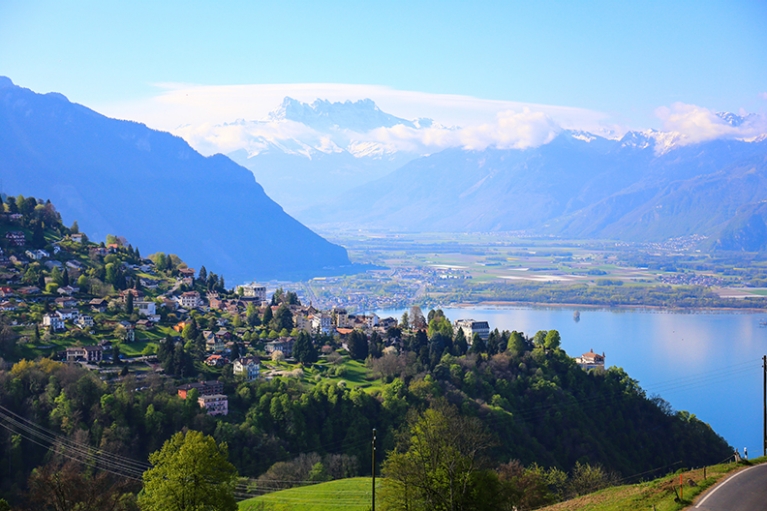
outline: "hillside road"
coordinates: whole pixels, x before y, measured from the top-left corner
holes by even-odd
[[[697,502],[691,509],[703,511],[767,511],[767,464],[761,464],[737,472],[730,476],[701,495]]]

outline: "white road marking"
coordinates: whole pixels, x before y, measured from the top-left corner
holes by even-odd
[[[726,484],[732,480],[736,477],[748,471],[762,465],[757,465],[748,468],[737,473],[730,477],[720,484],[718,485],[701,500],[695,507],[696,509],[700,507],[707,499]]]

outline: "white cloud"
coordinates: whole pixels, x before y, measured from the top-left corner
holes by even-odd
[[[373,132],[373,141],[414,150],[453,147],[481,148],[496,144],[502,147],[529,147],[546,141],[552,129],[577,129],[605,135],[621,135],[625,130],[610,124],[609,116],[600,112],[579,108],[482,99],[467,96],[404,91],[381,86],[344,84],[294,84],[207,86],[180,84],[158,84],[160,92],[154,96],[129,102],[94,105],[95,109],[112,117],[132,120],[182,136],[194,147],[205,154],[244,148],[253,154],[263,147],[266,139],[272,143],[290,138],[312,139],[318,134],[298,133],[296,126],[269,124],[254,121],[265,118],[288,96],[308,104],[318,98],[334,101],[373,99],[382,111],[407,119],[430,118],[438,121],[436,126],[415,130],[400,126]],[[229,123],[234,119],[249,119],[246,123]],[[357,137],[360,143],[370,142],[370,137]],[[457,131],[443,126],[462,126]]]
[[[767,100],[767,92],[763,92],[758,95],[763,99]]]
[[[673,139],[673,145],[688,145],[723,138],[750,140],[764,136],[767,132],[767,120],[764,115],[754,114],[744,117],[741,124],[731,125],[713,111],[709,109],[695,105],[680,103],[675,103],[668,107],[658,108],[655,113],[663,123],[663,128]]]
[[[158,84],[159,92],[154,96],[130,102],[94,106],[97,110],[109,116],[142,122],[153,128],[169,131],[182,137],[203,154],[228,153],[242,148],[253,156],[273,145],[289,152],[310,156],[316,152],[332,152],[345,149],[356,155],[382,155],[402,150],[420,154],[428,154],[450,147],[480,150],[489,147],[522,149],[548,143],[562,130],[579,130],[613,138],[622,136],[628,128],[614,125],[607,114],[580,108],[483,99],[466,96],[395,90],[384,86],[344,84],[289,84],[208,86],[181,84]],[[268,119],[268,114],[279,106],[286,95],[308,104],[319,98],[335,102],[370,98],[385,112],[405,119],[432,118],[435,124],[415,128],[401,125],[360,133],[338,130],[330,134],[318,132],[298,122]],[[662,121],[663,132],[654,132],[659,150],[721,138],[755,139],[767,133],[765,115],[749,115],[740,126],[730,125],[711,110],[694,105],[676,103],[656,110],[657,117]]]

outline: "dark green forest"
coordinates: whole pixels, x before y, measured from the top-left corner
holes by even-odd
[[[0,495],[12,502],[22,502],[32,470],[51,459],[50,441],[42,441],[27,429],[9,423],[8,417],[26,420],[64,439],[142,462],[176,432],[185,428],[198,430],[228,444],[230,460],[242,476],[257,478],[278,462],[286,462],[305,454],[344,454],[357,459],[358,475],[369,473],[370,431],[376,427],[384,453],[395,447],[397,430],[407,423],[408,412],[425,410],[437,402],[450,403],[465,417],[476,417],[493,437],[492,462],[498,465],[512,460],[570,471],[578,464],[598,465],[625,478],[718,462],[732,453],[729,445],[708,426],[687,412],[673,412],[661,398],[648,398],[635,381],[618,368],[585,372],[558,346],[558,334],[541,332],[531,339],[515,332],[501,332],[493,343],[496,353],[451,354],[450,340],[437,332],[429,340],[423,330],[413,334],[402,333],[405,347],[401,355],[387,354],[369,364],[389,381],[376,393],[320,381],[309,387],[292,378],[244,383],[224,377],[231,414],[215,420],[200,409],[193,391],[185,401],[176,396],[176,381],[154,374],[139,382],[131,376],[116,384],[107,384],[85,369],[45,359],[16,363],[11,369],[0,372],[0,403],[4,426],[0,433]],[[386,357],[395,357],[385,369]]]

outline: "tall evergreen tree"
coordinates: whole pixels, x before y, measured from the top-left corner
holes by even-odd
[[[469,350],[470,353],[476,354],[487,353],[487,347],[485,341],[478,335],[480,334],[474,333],[472,340],[472,344]]]
[[[352,331],[347,340],[347,345],[349,354],[353,360],[363,360],[367,358],[369,352],[368,347],[368,339],[366,333],[356,329]]]
[[[269,326],[273,318],[273,313],[271,308],[268,304],[265,308],[265,310],[261,323],[266,326]]]
[[[310,336],[303,329],[298,335],[293,350],[293,355],[301,364],[306,366],[315,362],[318,360],[318,354]]]

